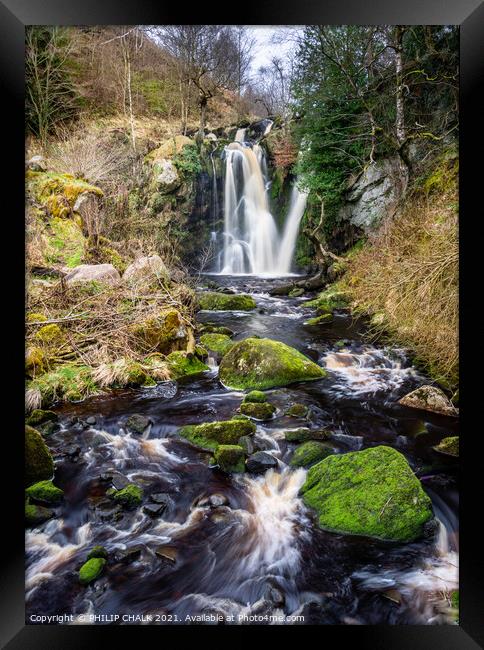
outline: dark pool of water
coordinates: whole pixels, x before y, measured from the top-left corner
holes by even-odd
[[[65,491],[65,498],[54,519],[27,533],[27,621],[31,614],[105,615],[108,624],[112,615],[145,615],[145,623],[187,623],[187,615],[224,619],[226,623],[251,622],[284,622],[332,624],[450,623],[448,596],[457,579],[458,523],[457,463],[432,450],[443,437],[457,433],[458,420],[401,407],[397,399],[427,380],[411,367],[404,351],[368,344],[363,338],[364,326],[342,310],[329,325],[310,327],[303,324],[312,314],[302,299],[270,298],[268,290],[282,280],[216,277],[218,283],[255,295],[257,309],[249,313],[199,312],[199,321],[222,324],[234,330],[236,340],[254,334],[284,341],[330,369],[324,380],[267,391],[277,410],[275,419],[258,425],[257,444],[279,459],[279,469],[264,476],[230,476],[209,465],[209,455],[196,450],[175,435],[180,425],[230,418],[243,400],[242,392],[226,390],[218,381],[216,365],[204,375],[177,384],[168,382],[151,389],[123,390],[75,404],[59,405],[61,429],[49,436],[48,443],[56,460],[56,481]],[[384,444],[402,451],[430,496],[439,524],[425,539],[411,544],[395,545],[321,531],[297,495],[305,473],[287,466],[295,447],[283,440],[284,429],[322,425],[334,432],[332,442],[338,453]],[[142,510],[119,511],[105,494],[112,482],[121,487],[127,479],[143,486],[145,506],[154,494],[166,494],[167,505],[161,517],[151,517]],[[103,544],[111,555],[105,574],[89,587],[79,585],[77,572],[92,545]],[[124,421],[133,413],[148,415],[153,423],[145,439],[125,434]],[[292,402],[302,402],[310,408],[309,423],[283,415]],[[206,498],[217,494],[222,504],[209,506]],[[97,418],[94,426],[84,424],[89,415]],[[291,622],[290,615],[303,617]]]

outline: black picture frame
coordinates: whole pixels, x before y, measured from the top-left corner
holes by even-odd
[[[268,0],[263,3],[246,2],[229,10],[206,5],[195,8],[158,3],[148,0],[82,0],[0,0],[0,94],[3,110],[3,167],[0,209],[3,213],[2,233],[3,291],[3,324],[9,327],[3,338],[4,375],[7,379],[2,410],[2,479],[4,483],[1,512],[4,524],[2,534],[7,549],[1,554],[0,593],[1,608],[0,645],[11,650],[30,648],[83,648],[112,641],[120,629],[126,641],[139,642],[139,634],[160,633],[158,644],[208,627],[204,641],[218,642],[214,635],[235,634],[241,639],[254,628],[199,626],[195,627],[122,626],[57,626],[25,625],[24,598],[24,570],[23,473],[23,377],[24,221],[21,217],[24,203],[24,30],[26,25],[139,24],[204,23],[207,17],[217,16],[217,22],[228,24],[248,23],[253,24],[459,24],[461,28],[461,121],[460,134],[461,254],[460,258],[461,344],[461,412],[462,432],[461,457],[460,624],[455,626],[339,626],[309,631],[321,635],[321,643],[354,643],[360,648],[394,650],[407,649],[472,650],[484,646],[484,562],[479,528],[481,505],[479,497],[483,455],[478,453],[482,438],[479,426],[481,382],[470,375],[479,364],[478,338],[480,319],[473,314],[480,302],[480,290],[470,288],[472,279],[479,279],[480,239],[477,229],[482,218],[482,162],[482,105],[477,101],[479,87],[484,79],[484,3],[477,0],[374,0],[371,4],[360,0],[312,0],[302,4]],[[262,642],[269,641],[283,629],[288,642],[299,640],[303,627],[258,626],[257,633]],[[13,477],[6,479],[7,466]]]

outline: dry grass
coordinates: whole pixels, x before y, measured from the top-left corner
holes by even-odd
[[[377,334],[386,333],[415,352],[417,361],[421,362],[435,379],[450,387],[458,385],[458,202],[456,160],[452,159],[436,170],[412,196],[406,198],[406,204],[399,216],[386,224],[350,262],[346,279],[355,302],[363,309],[375,315],[372,326]]]

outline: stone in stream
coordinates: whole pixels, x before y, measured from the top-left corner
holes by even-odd
[[[54,465],[52,456],[42,437],[38,431],[30,426],[26,425],[25,428],[25,481],[27,486],[39,481],[49,479],[54,475]]]
[[[112,496],[115,502],[121,505],[127,509],[132,509],[136,507],[141,504],[143,496],[143,490],[138,486],[134,484],[130,483],[125,487],[120,490],[115,490]]]
[[[149,417],[139,414],[133,414],[127,418],[125,423],[126,429],[132,433],[139,435],[143,435],[150,425],[152,425],[152,421]]]
[[[90,416],[86,418],[85,422],[90,426],[94,426],[96,423],[96,417],[92,416]]]
[[[238,445],[222,445],[221,443],[215,451],[214,456],[215,461],[219,466],[221,470],[230,473],[242,473],[245,469],[245,453],[243,448]]]
[[[37,526],[46,521],[54,516],[54,512],[50,509],[36,504],[25,503],[25,522],[26,526],[30,527]]]
[[[291,459],[290,464],[293,467],[308,467],[334,453],[334,448],[327,444],[326,443],[314,440],[310,440],[297,447]]]
[[[53,505],[57,505],[62,501],[64,493],[61,489],[53,485],[52,481],[47,480],[36,483],[28,487],[25,492],[28,497],[34,501],[42,504]]]
[[[327,375],[326,371],[297,350],[281,342],[265,338],[247,338],[235,344],[222,360],[219,369],[219,378],[224,386],[234,389],[263,389],[287,385],[297,382],[321,379]]]
[[[443,439],[438,445],[433,447],[434,450],[442,454],[454,457],[459,457],[459,436],[451,436]]]
[[[107,559],[108,557],[108,553],[105,547],[101,545],[95,545],[89,552],[87,556],[87,560],[89,560],[93,558],[102,558]]]
[[[253,390],[248,393],[245,396],[243,401],[246,403],[250,402],[257,403],[262,403],[267,402],[267,396],[265,392],[257,390]]]
[[[256,302],[252,296],[244,294],[230,294],[219,292],[204,292],[197,294],[200,309],[204,310],[225,311],[250,311],[256,307]]]
[[[161,559],[169,562],[170,563],[175,564],[177,559],[178,553],[177,549],[173,546],[161,545],[155,548],[155,554]]]
[[[286,410],[285,415],[292,417],[301,418],[306,418],[309,412],[309,408],[306,405],[298,403],[294,403]]]
[[[204,323],[199,326],[199,331],[203,334],[207,334],[211,333],[218,334],[222,334],[230,337],[234,336],[235,332],[229,328],[224,326],[217,326],[216,324],[208,323]]]
[[[233,347],[234,343],[228,335],[215,333],[208,333],[204,334],[200,337],[200,341],[205,348],[222,356],[224,355]]]
[[[85,562],[82,566],[79,571],[79,581],[81,584],[86,585],[93,581],[100,576],[103,570],[106,563],[106,559],[98,557],[94,557]]]
[[[329,456],[309,469],[306,480],[301,490],[305,504],[316,510],[320,527],[335,532],[371,537],[389,541],[410,542],[424,535],[425,524],[432,518],[431,501],[422,488],[404,456],[394,449],[386,446],[379,446],[359,451]]]
[[[58,421],[58,417],[56,413],[50,410],[34,409],[26,420],[26,424],[33,427],[48,421],[56,422]]]
[[[178,432],[179,435],[185,438],[195,446],[202,449],[210,451],[215,451],[219,444],[226,445],[233,445],[238,444],[239,438],[246,435],[251,435],[256,431],[256,427],[254,423],[248,420],[233,420],[206,423],[198,425],[187,425],[181,428]]]
[[[276,458],[270,454],[264,451],[258,451],[253,454],[247,459],[246,464],[247,471],[254,473],[265,473],[269,469],[278,467],[278,462]]]
[[[170,495],[166,493],[152,493],[149,498],[154,503],[162,506],[164,510],[173,506],[173,501]]]
[[[314,429],[300,428],[302,429],[288,430],[284,432],[285,439],[289,442],[305,442],[309,440],[328,440],[331,436],[331,432],[327,430],[322,428],[318,429]]]
[[[167,507],[163,504],[146,504],[143,508],[143,512],[147,514],[151,517],[156,517],[161,516],[161,515]]]
[[[452,403],[440,389],[429,385],[424,385],[409,393],[399,400],[399,404],[409,407],[434,412],[440,414],[452,416],[456,416],[458,412]]]
[[[240,407],[240,411],[242,414],[254,419],[263,421],[264,420],[268,420],[272,418],[276,410],[275,406],[268,402],[261,403],[249,402],[244,401]]]
[[[135,561],[139,560],[144,549],[143,545],[134,545],[123,550],[120,549],[116,551],[114,556],[114,560],[119,563],[128,564]]]

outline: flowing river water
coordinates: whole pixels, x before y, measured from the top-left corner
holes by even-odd
[[[56,482],[65,492],[64,502],[57,508],[55,518],[27,532],[26,616],[71,614],[73,623],[86,622],[85,614],[97,614],[99,623],[204,623],[367,624],[451,624],[449,593],[458,586],[458,494],[456,461],[440,455],[432,449],[443,437],[457,433],[458,420],[400,406],[397,399],[426,381],[410,364],[402,350],[374,346],[363,340],[362,326],[347,313],[339,312],[332,323],[314,327],[303,325],[312,314],[302,298],[270,297],[267,291],[281,281],[269,278],[217,276],[217,283],[255,296],[258,308],[251,312],[200,312],[197,319],[230,327],[238,340],[252,334],[285,341],[329,369],[325,379],[268,391],[269,400],[278,407],[274,419],[257,425],[256,442],[278,459],[278,468],[263,475],[227,475],[207,463],[208,454],[196,450],[175,434],[181,425],[231,418],[243,399],[242,392],[227,390],[218,382],[216,360],[212,358],[210,371],[182,382],[164,382],[153,388],[117,391],[79,403],[58,405],[60,428],[46,439],[56,461]],[[431,499],[438,526],[422,540],[408,544],[392,544],[322,531],[298,495],[307,471],[287,465],[296,446],[284,440],[284,431],[309,424],[283,414],[294,401],[310,407],[310,425],[329,427],[337,454],[383,444],[403,452]],[[105,493],[112,484],[121,488],[128,480],[144,487],[144,505],[158,498],[166,506],[161,516],[152,517],[142,509],[119,511]],[[104,544],[110,555],[104,574],[88,587],[80,586],[77,573],[91,547]],[[127,433],[123,423],[132,414],[148,415],[153,424],[142,437]]]

